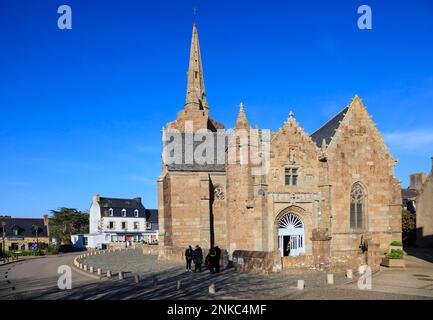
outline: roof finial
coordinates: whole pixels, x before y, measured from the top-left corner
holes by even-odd
[[[196,17],[198,9],[196,7],[192,7],[194,8],[192,9],[193,13],[194,22],[196,22]]]
[[[250,127],[249,123],[244,110],[244,105],[241,101],[240,105],[240,109],[239,112],[235,125],[234,129],[249,129]]]
[[[293,119],[294,117],[294,113],[291,111],[290,110],[289,117],[289,118]]]

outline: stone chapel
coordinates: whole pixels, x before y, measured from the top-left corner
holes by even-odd
[[[396,163],[361,99],[357,96],[341,111],[312,134],[308,134],[302,129],[292,113],[279,130],[265,134],[265,130],[251,128],[242,103],[234,128],[226,131],[223,124],[211,118],[211,111],[207,101],[197,27],[194,22],[191,41],[185,105],[174,120],[163,127],[164,148],[178,138],[175,148],[164,149],[163,160],[175,153],[181,154],[181,162],[163,162],[162,172],[158,180],[158,206],[160,225],[160,242],[162,255],[175,255],[180,257],[188,245],[208,248],[216,244],[227,253],[228,261],[241,256],[272,257],[272,261],[283,260],[285,265],[322,263],[346,265],[358,263],[368,248],[375,248],[375,252],[385,253],[392,241],[401,241],[401,215],[402,205],[400,181],[394,177],[394,168]],[[268,149],[261,150],[262,163],[248,161],[253,148],[259,149],[253,139],[268,144]],[[214,143],[215,149],[201,147],[204,131]],[[196,161],[193,156],[198,151],[212,161]],[[241,132],[250,132],[247,139],[239,138]],[[228,161],[229,153],[238,156],[235,161]],[[262,168],[266,161],[266,171]]]

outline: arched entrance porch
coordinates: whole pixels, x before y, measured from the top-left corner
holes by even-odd
[[[282,215],[277,222],[278,228],[278,233],[277,237],[278,249],[281,253],[282,256],[297,256],[301,254],[305,253],[305,234],[304,223],[302,219],[298,214],[294,212],[289,211]]]

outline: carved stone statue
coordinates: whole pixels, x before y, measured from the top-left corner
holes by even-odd
[[[289,159],[290,163],[294,164],[296,161],[296,150],[293,148],[291,148],[289,152]]]

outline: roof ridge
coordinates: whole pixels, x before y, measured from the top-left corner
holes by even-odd
[[[138,196],[134,198],[120,198],[108,197],[104,197],[100,196],[100,199],[106,199],[121,200],[137,200],[137,198],[142,198]]]

